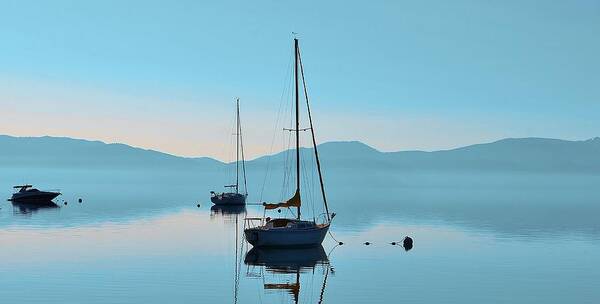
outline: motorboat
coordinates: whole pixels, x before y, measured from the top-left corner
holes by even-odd
[[[9,201],[13,202],[24,203],[46,203],[50,202],[55,198],[61,194],[60,192],[46,191],[39,190],[30,185],[22,185],[14,186],[13,188],[19,190],[13,194]]]

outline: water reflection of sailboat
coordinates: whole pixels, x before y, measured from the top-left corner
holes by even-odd
[[[265,248],[255,247],[245,255],[244,263],[249,266],[263,268],[266,272],[279,276],[294,275],[295,281],[277,282],[265,282],[263,286],[265,290],[276,291],[284,291],[291,295],[294,303],[299,303],[301,288],[300,278],[302,273],[312,272],[314,275],[316,267],[321,266],[325,268],[323,283],[321,288],[318,303],[322,302],[330,267],[329,266],[329,259],[322,246],[317,247],[289,249],[277,248]],[[259,275],[248,275],[251,276],[261,276]]]
[[[39,201],[34,203],[28,202],[18,202],[14,201],[12,202],[13,208],[13,212],[16,214],[31,214],[36,212],[42,209],[50,209],[59,208],[59,206],[50,200],[48,201]]]
[[[246,214],[246,206],[244,205],[233,205],[229,206],[219,205],[214,205],[210,207],[211,213],[211,214],[230,215]]]

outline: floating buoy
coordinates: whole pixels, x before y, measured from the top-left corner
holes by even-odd
[[[403,241],[403,246],[406,251],[408,251],[412,249],[413,247],[413,239],[408,236],[406,236]]]
[[[78,200],[79,203],[82,203],[82,199],[80,197]]]
[[[370,242],[365,242],[364,245],[368,245],[366,246],[370,245]]]
[[[198,209],[200,206],[200,204],[197,204]]]
[[[66,201],[65,200],[64,205],[67,205],[69,203]]]

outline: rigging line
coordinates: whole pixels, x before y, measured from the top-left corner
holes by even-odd
[[[234,183],[231,182],[233,179],[233,166],[231,160],[233,159],[232,155],[235,153],[236,154],[235,159],[236,157],[236,180],[237,178],[237,150],[238,148],[236,140],[237,140],[237,134],[235,139],[230,136],[229,139],[229,145],[230,153],[229,157],[228,170],[229,178],[228,182],[230,185]],[[231,129],[231,133],[229,133],[233,135],[238,133],[233,129],[237,129],[237,115],[234,115],[234,119],[232,122]],[[235,150],[230,148],[235,145],[236,146]]]
[[[306,168],[308,167],[308,162],[306,161],[306,157],[305,153],[301,153],[302,162],[306,165],[302,167],[302,175],[304,179],[304,183],[306,191],[307,196],[305,196],[306,200],[310,203],[311,209],[313,213],[313,219],[315,215],[314,202],[314,191],[313,186],[310,182],[313,180],[308,178],[309,177],[307,172],[310,171]]]
[[[336,248],[340,246],[339,242],[338,245],[337,243],[334,247],[333,245],[332,249],[327,253],[327,258],[329,262],[330,258],[330,257],[333,252]]]
[[[286,159],[286,164],[285,171],[287,178],[287,182],[285,192],[283,195],[282,199],[286,199],[287,192],[290,192],[290,188],[292,183],[292,141],[293,137],[291,132],[283,136],[287,136],[287,140],[288,140],[285,154],[287,158]],[[293,103],[293,93],[290,88],[290,93],[291,95],[289,101],[289,126],[291,130],[293,127],[294,108]]]
[[[333,235],[329,229],[328,232],[328,233],[332,239],[336,242],[337,242],[337,245],[333,248],[337,247],[337,246],[342,244],[342,242],[339,242]],[[333,249],[332,250],[333,252]]]
[[[287,148],[284,143],[284,145],[285,149],[283,153],[284,153],[284,172],[283,170],[284,178],[284,183],[283,183],[280,195],[280,200],[284,200],[286,197],[288,191],[291,178],[291,174],[289,169],[290,157],[291,136],[287,136],[288,143]],[[285,137],[284,135],[284,139],[285,141]]]
[[[327,265],[325,275],[323,283],[321,290],[319,299],[318,304],[319,304],[323,303],[323,299],[328,277],[329,272],[330,268]]]
[[[237,261],[238,255],[238,216],[236,213],[235,222],[235,241],[234,239],[235,245],[235,257],[234,278],[234,304],[238,303],[237,302],[238,282],[238,259]]]
[[[287,91],[291,84],[290,73],[291,75],[291,66],[292,58],[290,55],[283,82],[283,90],[281,95],[274,128],[269,151],[269,155],[272,155],[275,142],[276,135],[278,134],[277,130],[282,114],[284,99],[284,95],[285,97]],[[260,201],[262,201],[263,196],[267,178],[269,174],[270,170],[271,157],[268,157],[266,169],[260,194]]]
[[[245,162],[244,150],[243,141],[242,130],[241,123],[241,119],[239,113],[239,105],[238,108],[238,119],[239,133],[240,145],[241,149],[242,167],[244,183],[244,187],[246,198],[248,194],[247,183],[246,175]]]
[[[232,172],[230,164],[232,151],[231,150],[232,143],[232,139],[230,138],[229,142],[223,141],[222,154],[220,155],[226,155],[226,157],[223,162],[224,162],[225,166],[225,171],[224,173],[226,180],[225,182],[229,184],[232,179]],[[231,117],[230,120],[229,126],[231,127],[230,133],[233,133],[233,131],[235,124],[235,117]]]
[[[293,157],[292,153],[293,139],[291,133],[287,135],[287,137],[286,156],[285,173],[287,178],[286,181],[286,188],[283,195],[282,199],[286,199],[290,192],[292,192],[291,190],[293,179],[292,169]],[[291,117],[290,120],[291,122]]]
[[[308,115],[312,137],[317,168],[318,169],[320,185],[325,208],[326,212],[327,220],[330,221],[331,219],[329,213],[322,175],[320,163],[318,153],[314,130],[310,108],[309,97],[308,98],[307,88],[304,75],[304,71],[302,61],[300,54],[300,50],[298,48],[298,58],[300,65],[301,75],[306,102]]]

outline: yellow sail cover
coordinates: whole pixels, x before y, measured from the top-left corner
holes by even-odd
[[[301,206],[301,202],[300,195],[299,191],[297,190],[292,198],[291,198],[284,202],[276,203],[263,203],[263,206],[268,210],[274,209],[282,207],[299,207]]]

